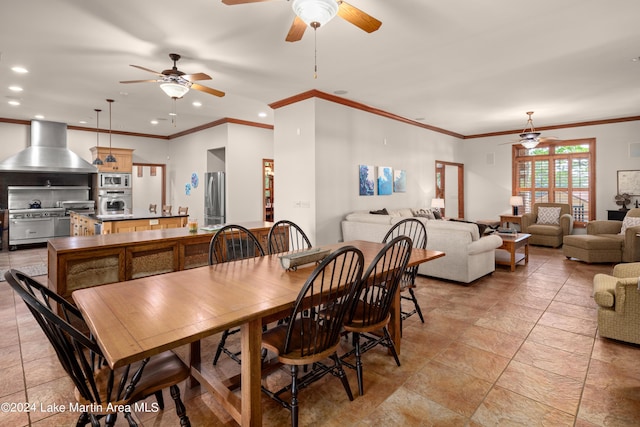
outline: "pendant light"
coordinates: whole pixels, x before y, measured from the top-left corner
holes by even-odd
[[[113,99],[109,99],[105,100],[109,103],[109,154],[105,157],[105,162],[109,163],[113,163],[117,162],[117,160],[112,154],[111,150],[112,146],[111,144],[112,126],[112,108],[111,106],[114,101]]]
[[[99,152],[99,113],[103,110],[99,109],[93,109],[96,113],[96,146],[97,148],[96,153],[96,157],[91,164],[96,165],[103,165],[103,161],[100,159]]]

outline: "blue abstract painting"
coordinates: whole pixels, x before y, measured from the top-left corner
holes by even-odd
[[[374,195],[375,180],[374,175],[374,167],[367,165],[359,165],[359,195],[364,196],[370,196]]]
[[[406,171],[404,170],[394,170],[394,187],[393,191],[396,192],[406,192]]]
[[[393,177],[393,168],[389,167],[378,166],[378,195],[392,195]]]

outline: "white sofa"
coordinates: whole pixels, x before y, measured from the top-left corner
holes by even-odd
[[[492,273],[495,269],[495,249],[502,245],[502,239],[497,235],[486,235],[480,237],[477,224],[463,222],[429,219],[422,217],[417,218],[425,223],[427,234],[427,248],[445,252],[444,257],[421,264],[418,270],[418,274],[460,282],[469,283],[485,275]],[[361,240],[381,242],[385,235],[392,225],[414,214],[411,209],[388,210],[389,215],[371,214],[367,211],[360,211],[348,214],[342,222],[343,241],[356,240]]]

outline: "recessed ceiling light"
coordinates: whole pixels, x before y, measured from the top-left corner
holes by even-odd
[[[80,120],[79,123],[82,124],[87,124],[87,121],[85,120]]]
[[[334,91],[334,94],[339,95],[343,95],[348,93],[348,91],[346,90],[338,90]]]
[[[195,101],[191,104],[195,107],[199,107],[202,106],[202,103],[199,101]]]
[[[640,62],[640,57],[635,57],[630,60],[633,62]]]
[[[417,121],[421,121],[425,120],[425,117],[418,117],[413,120]]]
[[[23,88],[18,86],[9,86],[9,90],[13,91],[14,92],[19,92],[23,91]]]
[[[153,125],[156,125],[160,122],[157,120],[152,120],[149,122]]]
[[[259,112],[258,115],[258,116],[262,118],[267,117],[267,113],[263,112]]]
[[[19,66],[15,66],[11,68],[12,70],[13,71],[17,73],[22,74],[28,73],[28,71],[26,68]]]
[[[8,101],[8,104],[14,106],[19,106],[20,104],[20,102],[16,100],[12,100]]]
[[[33,117],[40,120],[45,118],[45,116],[41,114],[38,114]]]
[[[169,116],[177,116],[177,113],[171,112],[170,111]]]

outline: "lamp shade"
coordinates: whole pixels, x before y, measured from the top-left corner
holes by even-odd
[[[189,87],[180,84],[175,82],[168,82],[160,84],[161,89],[171,98],[181,98],[189,91]]]
[[[336,16],[339,6],[337,0],[294,0],[292,3],[292,9],[297,16],[309,26],[313,23],[317,23],[321,26],[324,25]]]
[[[444,199],[440,198],[433,198],[431,202],[431,207],[433,208],[437,208],[441,209],[445,207],[445,204]]]
[[[524,202],[522,196],[511,196],[509,202],[511,206],[522,206]]]

